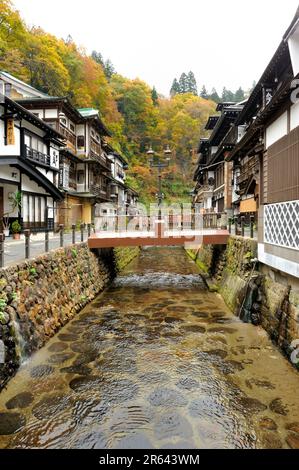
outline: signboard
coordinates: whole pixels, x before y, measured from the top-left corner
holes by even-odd
[[[7,145],[15,145],[15,138],[14,125],[14,121],[12,118],[8,118],[10,119],[7,119],[7,142],[6,140]]]

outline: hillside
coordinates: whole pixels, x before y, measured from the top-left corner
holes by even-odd
[[[80,107],[95,107],[99,109],[103,120],[113,134],[111,144],[129,160],[128,183],[140,192],[142,202],[153,202],[156,191],[156,173],[150,171],[146,150],[151,143],[154,149],[160,150],[169,143],[173,153],[170,167],[166,170],[163,189],[169,200],[183,199],[188,200],[189,192],[192,188],[192,179],[193,167],[192,162],[195,158],[193,150],[197,147],[200,136],[204,136],[204,125],[209,115],[215,111],[215,103],[190,93],[179,94],[169,98],[161,97],[144,82],[137,78],[132,80],[115,73],[110,61],[103,63],[101,54],[88,55],[85,50],[78,47],[69,36],[65,41],[35,27],[29,29],[9,0],[0,0],[0,68],[29,83],[33,86],[53,96],[69,96],[74,105]]]

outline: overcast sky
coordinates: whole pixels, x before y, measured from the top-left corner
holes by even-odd
[[[105,58],[110,58],[118,72],[130,78],[138,77],[155,86],[159,92],[167,95],[174,77],[179,77],[182,72],[192,70],[195,74],[199,89],[204,83],[209,91],[214,85],[221,93],[223,86],[234,90],[241,85],[245,89],[250,88],[254,80],[258,80],[277,47],[284,33],[291,21],[298,5],[299,0],[50,0],[14,0],[14,4],[20,11],[27,24],[40,26],[59,37],[65,38],[70,34],[76,42],[90,52],[94,49],[101,52]]]

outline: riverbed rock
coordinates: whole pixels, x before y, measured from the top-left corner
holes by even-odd
[[[15,433],[19,431],[26,424],[26,420],[24,416],[22,414],[16,413],[0,412],[0,435],[10,435]]]
[[[48,351],[53,352],[61,352],[65,351],[68,347],[68,344],[61,342],[57,342],[59,343],[54,343],[50,346],[48,347]]]
[[[46,377],[54,373],[54,369],[52,366],[43,364],[33,367],[30,371],[30,376],[35,379],[40,379],[44,377]]]
[[[287,436],[286,441],[288,445],[291,449],[299,449],[299,434],[294,432],[289,432]]]
[[[277,414],[279,414],[285,416],[288,414],[288,408],[287,406],[283,404],[282,400],[279,398],[275,398],[277,399],[272,400],[269,406],[270,410]]]
[[[23,392],[16,395],[12,398],[6,403],[6,408],[9,409],[22,408],[20,409],[26,408],[32,403],[34,399],[33,395],[29,392]]]
[[[259,427],[262,429],[266,430],[273,431],[277,430],[277,425],[272,419],[267,417],[264,417],[259,420]]]

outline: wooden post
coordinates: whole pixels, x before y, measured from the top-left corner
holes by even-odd
[[[80,226],[81,232],[81,244],[84,240],[84,229],[85,225],[83,222]]]
[[[250,236],[253,240],[254,236],[254,216],[250,216]]]
[[[60,247],[62,248],[64,245],[64,225],[62,224],[59,225],[60,237]]]
[[[72,224],[72,244],[74,245],[76,242],[76,225],[74,224]]]
[[[243,238],[245,234],[245,225],[244,227],[245,221],[245,217],[243,216],[241,216],[241,234]]]
[[[234,219],[235,229],[235,235],[239,234],[238,233],[238,229],[237,222],[238,219],[236,215]]]
[[[30,231],[31,230],[28,229],[24,230],[25,240],[25,259],[29,259],[30,257]]]
[[[46,253],[49,252],[49,231],[50,230],[46,229],[45,234],[45,251]]]
[[[231,224],[232,226],[232,221],[230,217],[229,218],[229,222],[228,220],[229,226],[229,234],[231,234],[231,227],[232,229]]]
[[[4,238],[5,238],[3,233],[0,233],[0,268],[3,268],[4,266]]]
[[[91,235],[91,224],[89,224],[91,223],[87,224],[88,234],[88,239]]]

